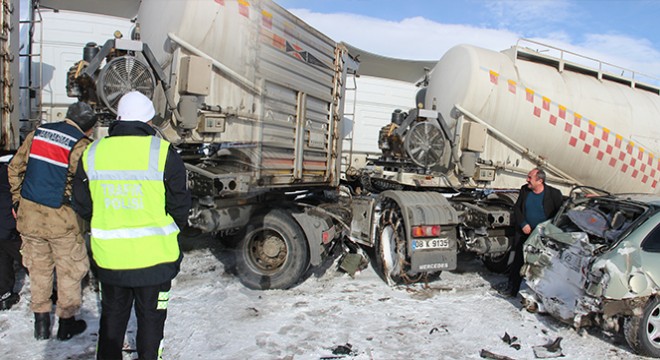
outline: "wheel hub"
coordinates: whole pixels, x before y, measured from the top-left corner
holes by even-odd
[[[267,257],[274,258],[278,256],[283,249],[284,245],[281,240],[271,236],[264,241],[263,248],[263,252]]]
[[[660,305],[657,305],[650,314],[647,321],[646,331],[646,335],[648,339],[650,344],[656,348],[660,348]]]
[[[253,237],[250,255],[254,265],[264,270],[269,271],[279,268],[285,263],[287,254],[286,243],[279,234],[271,231],[265,231]]]

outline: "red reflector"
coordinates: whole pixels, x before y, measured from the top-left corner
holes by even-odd
[[[412,227],[412,236],[416,238],[419,237],[436,237],[440,235],[441,229],[440,225],[420,225]]]
[[[322,234],[322,241],[325,245],[326,244],[328,243],[330,239],[329,238],[329,233],[328,231],[324,231]]]

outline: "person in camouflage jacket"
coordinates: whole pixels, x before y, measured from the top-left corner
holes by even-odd
[[[87,324],[82,320],[76,320],[74,316],[80,309],[82,301],[81,281],[89,270],[89,261],[82,233],[83,223],[71,207],[71,183],[84,150],[91,141],[89,137],[98,118],[89,105],[79,102],[70,106],[64,121],[42,125],[27,136],[10,163],[8,171],[13,203],[17,214],[17,227],[22,239],[23,262],[30,274],[31,308],[35,315],[35,339],[50,339],[53,284],[55,273],[57,277],[57,301],[56,314],[59,318],[58,340],[66,340],[84,331]]]

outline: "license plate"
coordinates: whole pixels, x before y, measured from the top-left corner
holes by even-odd
[[[450,243],[448,238],[438,238],[434,239],[419,239],[413,240],[412,244],[413,250],[422,249],[445,249],[450,247]]]

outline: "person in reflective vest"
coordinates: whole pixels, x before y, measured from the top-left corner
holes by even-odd
[[[51,317],[54,276],[57,275],[57,303],[56,314],[59,318],[58,340],[67,340],[86,329],[85,320],[76,320],[74,316],[79,311],[82,301],[81,281],[88,272],[89,263],[82,231],[84,225],[71,207],[72,181],[84,149],[91,142],[90,135],[97,120],[94,110],[87,103],[77,102],[68,107],[65,121],[44,124],[28,135],[9,164],[8,173],[14,207],[17,211],[17,227],[22,239],[21,251],[24,263],[30,273],[31,308],[35,318],[34,337],[39,340],[49,339],[51,335]]]
[[[191,200],[186,183],[186,171],[182,160],[174,148],[166,141],[157,137],[150,123],[156,113],[151,100],[139,92],[133,91],[123,95],[118,104],[117,120],[110,125],[108,136],[93,142],[85,151],[74,180],[74,206],[81,216],[90,221],[92,265],[100,284],[102,308],[96,359],[121,359],[124,337],[132,308],[134,305],[138,323],[136,342],[139,359],[160,359],[162,352],[163,334],[172,279],[177,275],[182,257],[178,243],[179,229],[186,226]]]

